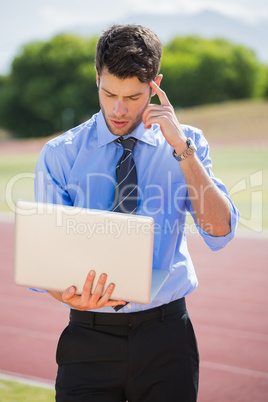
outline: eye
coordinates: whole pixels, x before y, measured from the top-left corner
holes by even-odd
[[[139,97],[129,97],[129,99],[135,101],[139,100]]]

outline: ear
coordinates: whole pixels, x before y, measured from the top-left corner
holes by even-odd
[[[96,75],[96,83],[98,88],[99,86],[99,77],[100,79],[98,72],[96,68],[96,67],[95,65]]]
[[[164,75],[160,74],[154,79],[154,82],[158,85],[156,86],[160,87],[161,79],[162,81],[163,76]],[[152,95],[150,96],[153,96],[157,93],[154,91],[152,91]]]

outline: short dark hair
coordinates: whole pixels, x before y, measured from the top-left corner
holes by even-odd
[[[101,75],[103,67],[107,67],[109,73],[114,75],[121,79],[136,77],[143,83],[147,83],[156,78],[159,72],[162,53],[162,45],[157,35],[148,28],[137,25],[114,25],[105,31],[99,39],[97,46],[95,63],[98,74]]]

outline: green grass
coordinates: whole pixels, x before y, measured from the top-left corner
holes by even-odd
[[[0,400],[6,402],[38,402],[51,402],[55,400],[55,391],[53,390],[45,389],[28,385],[22,384],[17,382],[4,380],[0,380]]]
[[[7,155],[0,155],[0,211],[14,211],[14,201],[19,198],[29,200],[34,200],[33,182],[34,183],[33,177],[38,154],[13,154],[11,153]]]
[[[268,147],[257,147],[252,147],[216,148],[211,151],[211,155],[213,162],[213,171],[216,177],[220,178],[226,186],[229,194],[231,198],[240,211],[241,215],[239,227],[251,229],[259,232],[263,229],[268,229]]]

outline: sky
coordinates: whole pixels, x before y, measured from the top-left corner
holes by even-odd
[[[95,23],[98,21],[104,24],[116,22],[124,23],[124,18],[131,16],[131,14],[145,13],[158,14],[168,13],[176,14],[195,13],[208,9],[221,12],[229,16],[238,17],[253,24],[257,23],[261,20],[268,17],[268,0],[262,0],[150,0],[39,0],[0,0],[0,74],[8,74],[12,60],[19,50],[22,45],[35,40],[45,40],[62,31],[67,31],[69,27],[85,24]]]

